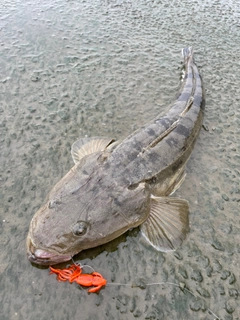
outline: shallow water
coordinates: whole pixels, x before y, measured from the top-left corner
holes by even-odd
[[[239,295],[240,225],[239,211],[240,193],[240,29],[240,10],[238,1],[142,1],[66,1],[62,0],[38,1],[12,1],[2,0],[0,7],[0,158],[1,240],[0,261],[0,319],[7,319],[146,319],[240,319]],[[192,45],[195,51],[195,59],[204,80],[207,101],[204,124],[208,131],[202,130],[194,151],[187,167],[187,177],[177,194],[190,202],[190,215],[191,231],[181,248],[175,252],[166,254],[158,253],[147,247],[137,229],[131,231],[107,245],[81,253],[75,257],[75,261],[90,265],[97,271],[102,273],[109,283],[138,284],[142,287],[120,286],[109,285],[98,294],[88,294],[84,289],[65,283],[58,283],[54,276],[48,274],[48,269],[34,266],[27,261],[25,250],[25,241],[30,220],[51,188],[73,165],[70,153],[71,144],[80,136],[107,136],[121,139],[161,112],[165,113],[178,92],[181,61],[181,47]],[[163,285],[144,286],[144,283],[168,282]],[[178,288],[179,283],[193,293]]]

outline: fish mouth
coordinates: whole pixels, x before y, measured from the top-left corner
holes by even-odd
[[[41,249],[35,248],[30,238],[27,238],[27,256],[29,261],[35,264],[41,265],[45,265],[47,266],[56,264],[68,261],[72,258],[72,255],[61,255],[43,250]]]

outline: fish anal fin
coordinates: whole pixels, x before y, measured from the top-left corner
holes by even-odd
[[[93,153],[102,151],[106,149],[114,140],[114,139],[102,137],[92,137],[90,138],[82,138],[74,142],[72,146],[71,151],[72,157],[75,164],[79,163],[82,158]]]
[[[141,229],[142,233],[145,238],[153,247],[159,251],[167,252],[176,250],[181,244],[189,230],[189,222],[188,217],[189,209],[188,202],[182,199],[171,197],[156,197],[152,196],[151,203],[151,207],[150,214],[147,220],[141,225]]]

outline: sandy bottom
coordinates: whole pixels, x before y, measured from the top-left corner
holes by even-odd
[[[238,1],[197,1],[193,0],[173,1],[109,1],[91,0],[70,1],[56,0],[30,1],[4,0],[0,8],[0,196],[1,201],[0,214],[0,319],[5,320],[14,319],[57,320],[76,319],[86,320],[95,319],[123,320],[140,319],[176,320],[191,319],[240,319],[240,283],[239,279],[240,255],[240,83],[240,11]],[[165,113],[178,92],[181,61],[181,48],[188,45],[194,46],[196,62],[203,76],[207,100],[204,124],[208,131],[202,130],[194,151],[187,167],[187,177],[176,195],[189,200],[191,230],[182,247],[175,252],[166,254],[158,253],[144,244],[138,229],[133,230],[107,245],[81,253],[75,257],[75,261],[90,265],[108,280],[109,285],[98,294],[88,294],[86,290],[72,284],[57,282],[47,269],[31,265],[26,258],[25,241],[30,221],[51,188],[73,165],[70,153],[71,144],[80,136],[105,136],[121,139],[146,122],[153,118],[160,112]],[[125,286],[110,285],[110,283],[129,284]],[[130,287],[134,283],[141,287]],[[144,284],[163,283],[149,286]]]

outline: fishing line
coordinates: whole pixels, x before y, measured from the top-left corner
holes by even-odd
[[[168,282],[158,282],[150,283],[144,284],[146,283],[141,284],[137,284],[131,283],[133,284],[113,283],[115,282],[109,283],[109,281],[106,285],[106,287],[109,286],[122,286],[134,288],[139,288],[144,289],[147,287],[145,286],[162,285],[169,285],[177,287],[182,291],[184,290],[191,294],[193,297],[199,299],[199,298],[204,301],[206,301],[205,300],[197,296],[191,291],[185,287],[185,284],[180,282],[179,284]],[[79,263],[75,263],[75,261],[71,258],[74,264],[79,266],[83,269],[85,267],[89,268],[94,272],[95,272],[94,268],[88,265],[82,265]],[[211,315],[215,317],[214,320],[222,320],[209,308],[207,308],[207,310]]]
[[[80,266],[81,269],[88,268],[90,268],[92,272],[95,272],[94,268],[89,265],[81,265],[80,263],[76,263],[73,259],[72,257],[71,260],[72,260],[74,265],[79,266]]]
[[[131,287],[133,288],[138,287],[143,289],[145,285],[146,286],[161,285],[171,285],[180,288],[181,291],[185,290],[185,291],[189,292],[192,296],[199,299],[199,297],[194,294],[193,292],[186,288],[185,289],[185,284],[181,283],[179,284],[168,282],[157,282],[155,283],[150,283],[141,285],[135,284],[130,284],[112,283],[107,283],[106,287],[107,286],[115,286],[113,285],[120,286],[126,286]],[[211,315],[215,317],[214,320],[222,320],[209,308],[207,308],[207,310]],[[205,301],[204,299],[200,298],[202,300]]]

